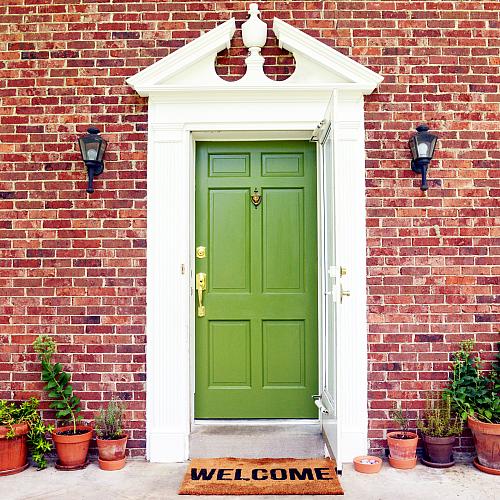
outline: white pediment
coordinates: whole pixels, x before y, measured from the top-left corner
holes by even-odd
[[[332,90],[336,88],[351,89],[366,94],[372,93],[384,78],[346,56],[278,18],[274,18],[273,29],[280,46],[293,54],[296,64],[294,73],[287,79],[282,81],[271,80],[264,74],[263,67],[264,60],[260,54],[260,47],[249,47],[250,53],[246,60],[246,73],[240,80],[231,82],[224,80],[217,75],[215,68],[216,57],[219,52],[229,47],[236,29],[235,20],[232,18],[126,80],[141,96],[148,96],[154,93],[195,91],[204,92],[211,91],[254,90]]]

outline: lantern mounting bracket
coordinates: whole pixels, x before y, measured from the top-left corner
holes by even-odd
[[[428,191],[427,176],[427,171],[430,163],[430,159],[420,159],[416,160],[411,160],[411,167],[412,171],[416,173],[421,174],[422,180],[420,189],[423,191]]]
[[[86,160],[85,164],[87,168],[88,176],[88,183],[87,187],[86,192],[90,194],[94,192],[93,181],[95,176],[99,176],[104,170],[104,161],[100,162],[91,160]]]

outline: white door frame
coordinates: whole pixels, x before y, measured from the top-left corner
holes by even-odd
[[[148,154],[147,321],[147,458],[156,462],[184,461],[189,455],[189,436],[193,412],[194,365],[193,360],[194,310],[193,290],[194,282],[194,140],[277,139],[303,139],[309,137],[323,118],[330,96],[313,94],[300,99],[286,95],[276,95],[270,100],[253,96],[251,104],[245,99],[230,100],[228,95],[211,96],[211,100],[182,101],[176,96],[154,96],[150,98]],[[367,440],[366,339],[366,293],[364,273],[365,268],[364,167],[363,97],[344,91],[333,91],[336,96],[336,112],[341,120],[333,118],[332,125],[337,134],[339,168],[345,169],[349,182],[346,187],[353,195],[347,196],[337,216],[353,222],[349,227],[350,245],[361,245],[360,251],[352,253],[348,266],[360,274],[358,283],[350,282],[351,323],[342,347],[342,358],[350,361],[343,364],[343,377],[339,382],[346,399],[338,402],[349,426],[342,440],[346,453],[336,459],[340,462],[352,459],[352,453],[366,453]],[[175,117],[176,121],[165,122],[163,117]],[[197,114],[201,121],[193,120]],[[226,106],[229,98],[231,106]]]
[[[255,124],[261,128],[246,131],[242,130],[221,129],[216,132],[204,130],[191,129],[190,170],[190,191],[192,195],[191,201],[190,232],[190,276],[193,281],[196,267],[195,249],[197,245],[195,226],[195,204],[196,142],[203,141],[223,142],[238,141],[250,142],[255,141],[307,141],[311,139],[315,127],[319,124],[309,124],[309,129],[277,130],[268,130],[264,128],[270,124]],[[196,422],[194,405],[196,380],[195,378],[196,364],[195,354],[196,310],[195,300],[192,299],[190,313],[190,352],[191,426]],[[318,387],[322,376],[320,330],[318,327]],[[321,239],[318,237],[318,294],[322,293],[320,278],[320,271]],[[317,196],[319,200],[319,177],[320,173],[319,157],[317,151],[317,159],[315,167],[317,171]],[[317,202],[317,218],[318,224],[322,215],[320,203]],[[278,419],[282,425],[284,419]],[[219,422],[212,420],[211,424]],[[318,322],[319,320],[319,306],[318,308]],[[191,123],[191,127],[196,126]],[[195,294],[192,289],[191,294]],[[201,419],[200,423],[205,422]]]
[[[352,272],[345,284],[352,296],[342,309],[339,370],[337,416],[342,421],[338,462],[351,461],[354,455],[367,452],[367,333],[366,300],[364,118],[363,105],[364,95],[372,93],[382,79],[379,75],[281,20],[274,18],[273,29],[280,46],[293,53],[296,65],[293,75],[285,81],[271,81],[263,74],[263,57],[247,57],[247,74],[238,82],[226,82],[216,75],[214,65],[217,53],[229,46],[235,31],[235,19],[230,19],[127,80],[140,95],[149,97],[148,121],[147,230],[147,389],[146,411],[147,458],[155,462],[184,461],[189,455],[189,437],[192,414],[193,361],[192,356],[194,305],[193,295],[194,275],[194,142],[197,138],[221,140],[241,139],[305,138],[325,117],[329,101],[333,102],[328,118],[332,125],[334,140],[336,254]]]

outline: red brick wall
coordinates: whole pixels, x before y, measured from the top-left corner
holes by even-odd
[[[125,79],[233,15],[241,25],[249,2],[5,0],[0,4],[0,263],[0,397],[21,399],[33,394],[41,397],[40,373],[30,345],[38,333],[53,334],[60,344],[61,360],[73,370],[74,387],[83,400],[87,417],[114,392],[128,400],[132,454],[142,454],[145,443],[145,271],[147,102],[125,85]],[[499,314],[493,308],[498,295],[498,245],[494,240],[499,190],[499,2],[490,1],[417,1],[389,0],[376,2],[356,1],[281,1],[260,3],[265,21],[276,15],[386,77],[379,90],[366,99],[367,192],[369,324],[369,434],[373,451],[381,452],[393,400],[406,399],[413,410],[421,408],[424,391],[441,386],[447,378],[449,353],[461,339],[474,337],[484,351],[491,351],[498,334]],[[440,134],[427,197],[420,192],[418,178],[410,172],[406,142],[413,128],[424,121]],[[85,192],[85,174],[75,141],[90,123],[98,125],[109,142],[105,172],[96,182],[96,192],[90,197]],[[231,80],[240,75],[245,52],[237,36],[231,49],[218,57],[218,73]],[[277,47],[271,36],[265,52],[268,74],[281,79],[291,72],[292,58]],[[464,438],[462,450],[471,444]]]

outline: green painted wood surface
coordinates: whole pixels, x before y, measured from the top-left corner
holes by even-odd
[[[202,298],[207,312],[205,317],[196,319],[196,371],[195,418],[317,418],[317,410],[311,397],[318,389],[317,301],[316,145],[302,141],[267,141],[263,142],[198,142],[196,152],[196,246],[206,246],[206,259],[196,259],[196,272],[207,272],[207,289]],[[256,209],[250,200],[255,187],[262,196],[262,202]]]

